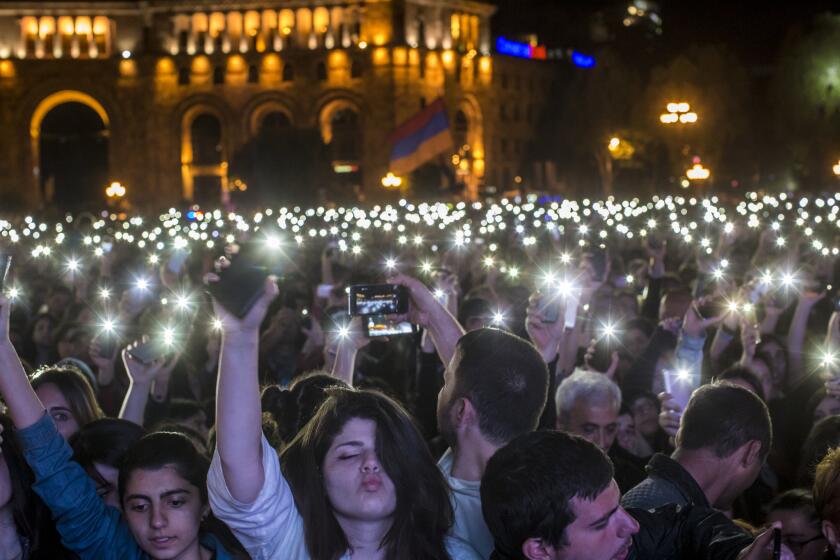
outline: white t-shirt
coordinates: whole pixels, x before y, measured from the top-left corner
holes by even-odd
[[[467,542],[485,559],[489,559],[494,549],[494,541],[492,535],[486,525],[483,517],[480,493],[480,481],[468,481],[452,477],[453,455],[451,448],[444,453],[437,465],[444,475],[451,489],[451,500],[455,515],[455,520],[451,533],[455,537]]]
[[[225,481],[218,452],[214,453],[207,479],[210,505],[215,515],[228,526],[254,560],[310,560],[305,541],[303,521],[296,507],[291,489],[282,474],[277,453],[263,436],[262,445],[264,483],[256,499],[250,504],[237,501],[231,495]],[[452,560],[481,560],[479,556],[470,545],[457,538],[447,537],[445,543]],[[349,552],[342,555],[341,560],[352,560]]]

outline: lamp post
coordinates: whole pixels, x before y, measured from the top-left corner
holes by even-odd
[[[680,124],[695,124],[698,120],[698,113],[691,111],[690,103],[682,101],[683,102],[668,102],[666,105],[666,112],[660,114],[660,122],[665,125]]]

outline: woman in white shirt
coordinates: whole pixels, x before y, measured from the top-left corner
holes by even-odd
[[[223,328],[217,399],[217,447],[207,479],[211,508],[232,530],[254,559],[301,560],[478,560],[478,554],[466,543],[446,535],[454,519],[445,482],[408,413],[397,403],[378,393],[335,388],[317,413],[284,451],[282,472],[277,455],[262,434],[258,379],[259,327],[278,288],[270,279],[261,297],[244,318],[236,318],[215,301],[214,306]]]

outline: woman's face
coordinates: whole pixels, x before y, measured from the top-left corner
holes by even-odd
[[[840,400],[826,395],[819,403],[814,411],[813,422],[815,424],[819,421],[829,416],[840,415]]]
[[[354,418],[346,423],[340,433],[336,435],[325,456],[323,466],[325,490],[336,517],[340,520],[355,521],[382,521],[392,516],[396,508],[396,493],[394,485],[381,464],[376,452],[376,424],[373,420]]]
[[[797,560],[818,560],[822,558],[826,543],[822,536],[820,526],[809,522],[803,512],[796,510],[777,510],[769,512],[767,520],[768,524],[779,520],[783,523],[782,530],[782,540],[790,549]]]
[[[787,368],[787,363],[784,349],[774,341],[764,343],[761,349],[761,355],[767,362],[771,370],[773,385],[778,389],[783,389],[784,387]]]
[[[118,469],[112,466],[97,462],[92,464],[102,479],[102,481],[94,479],[98,495],[102,498],[106,505],[114,507],[119,510],[122,510],[118,495]]]
[[[56,385],[52,383],[46,383],[41,385],[36,389],[36,393],[39,399],[53,419],[59,432],[66,441],[78,431],[80,427],[77,419],[74,415],[66,398]]]
[[[617,422],[618,426],[617,437],[618,444],[624,449],[632,452],[635,448],[635,442],[636,434],[635,423],[632,415],[624,413],[618,416]]]
[[[635,423],[635,427],[638,432],[647,437],[653,436],[659,429],[657,404],[652,398],[642,397],[635,400],[631,405],[631,409]]]
[[[154,559],[175,559],[198,554],[200,549],[199,538],[200,519],[208,512],[208,506],[202,503],[201,495],[199,489],[181,477],[171,464],[156,470],[138,469],[130,474],[125,490],[123,501],[125,518],[136,541],[141,548]]]
[[[37,321],[33,329],[33,342],[39,346],[48,346],[52,344],[52,325],[51,320],[45,317],[43,317]]]

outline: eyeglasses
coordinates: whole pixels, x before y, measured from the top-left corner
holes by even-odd
[[[795,556],[799,555],[807,545],[818,540],[824,539],[824,536],[822,534],[818,534],[806,540],[792,540],[788,538],[783,538],[784,542]]]

